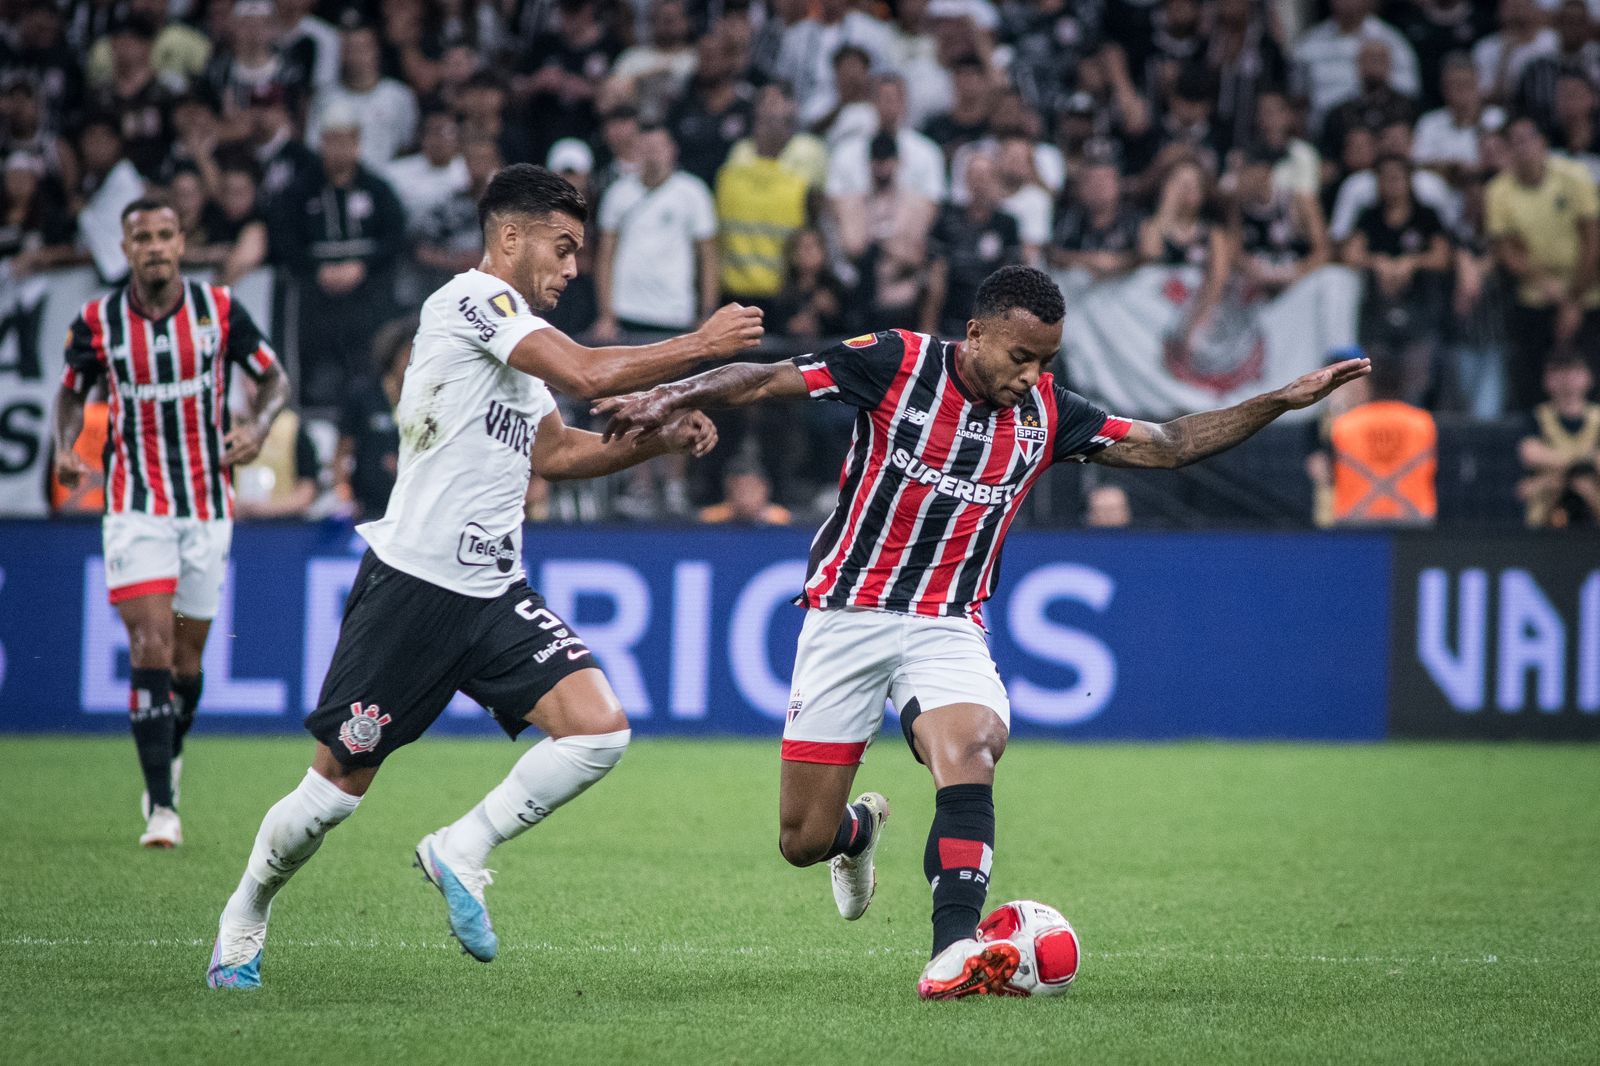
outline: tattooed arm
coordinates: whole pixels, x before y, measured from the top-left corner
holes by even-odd
[[[604,436],[607,441],[636,431],[643,435],[654,433],[681,411],[744,406],[768,399],[803,398],[809,395],[805,379],[792,362],[781,362],[772,364],[738,363],[727,365],[682,381],[660,385],[648,391],[604,399],[594,405],[592,413],[610,418]]]
[[[1370,360],[1356,359],[1338,363],[1305,375],[1277,390],[1257,396],[1229,408],[1188,415],[1162,424],[1134,421],[1124,439],[1091,456],[1090,460],[1107,466],[1175,468],[1194,463],[1225,450],[1250,437],[1285,412],[1311,406],[1348,381],[1370,374]]]

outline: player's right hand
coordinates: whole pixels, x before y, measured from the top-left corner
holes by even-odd
[[[697,332],[711,358],[726,358],[758,345],[764,333],[762,309],[755,307],[746,307],[737,303],[730,303],[720,308],[707,319]]]
[[[602,434],[603,441],[608,442],[634,434],[642,437],[658,431],[670,421],[677,412],[670,392],[662,385],[649,390],[605,398],[598,401],[591,408],[591,415],[608,418],[608,422]]]
[[[69,489],[76,488],[83,479],[92,473],[91,467],[74,451],[68,450],[57,453],[55,461],[55,475],[60,484]]]

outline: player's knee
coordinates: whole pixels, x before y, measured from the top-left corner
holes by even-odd
[[[173,665],[173,642],[171,634],[162,627],[154,624],[140,624],[129,628],[129,651],[131,664],[140,668],[171,669]]]

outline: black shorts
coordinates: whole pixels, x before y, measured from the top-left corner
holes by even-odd
[[[343,766],[377,766],[393,751],[419,738],[438,718],[458,690],[480,703],[513,739],[529,724],[523,718],[564,676],[597,666],[589,649],[523,580],[496,598],[486,599],[456,593],[386,565],[369,550],[362,560],[344,610],[338,642],[315,711],[304,720],[307,730],[330,749]]]

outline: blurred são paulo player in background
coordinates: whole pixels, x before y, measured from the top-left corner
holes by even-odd
[[[131,269],[130,281],[83,305],[67,336],[66,365],[54,415],[55,468],[62,485],[73,488],[89,471],[73,448],[83,428],[85,395],[103,379],[109,396],[110,438],[102,531],[107,592],[128,630],[131,669],[130,724],[144,779],[145,846],[174,847],[183,841],[177,798],[184,738],[194,719],[202,691],[202,654],[217,606],[230,550],[235,503],[230,468],[253,460],[287,396],[287,381],[270,346],[229,288],[186,278],[178,269],[186,247],[177,212],[163,201],[141,197],[121,212],[122,247]],[[232,365],[239,365],[255,384],[246,420],[232,426],[227,395]]]
[[[914,756],[930,768],[938,793],[923,863],[933,894],[933,955],[917,986],[923,998],[949,998],[998,991],[1018,968],[1019,952],[1009,941],[979,943],[975,934],[987,891],[994,840],[993,778],[1009,732],[1009,702],[988,650],[980,607],[993,591],[1004,537],[1027,491],[1054,461],[1091,459],[1111,466],[1172,468],[1195,462],[1241,442],[1286,411],[1308,406],[1371,368],[1365,359],[1340,362],[1233,407],[1155,424],[1112,417],[1056,383],[1045,370],[1060,348],[1064,300],[1050,277],[1032,268],[1008,265],[981,282],[963,342],[946,342],[904,329],[871,334],[775,366],[740,362],[642,393],[601,401],[594,410],[611,417],[607,438],[649,440],[688,411],[807,396],[849,403],[859,411],[835,509],[813,541],[808,578],[798,602],[809,608],[800,636],[782,752],[779,850],[795,866],[831,860],[834,899],[843,918],[854,920],[867,909],[875,886],[873,855],[890,808],[877,792],[846,802],[864,750],[880,726],[886,697],[893,700]]]
[[[706,416],[692,411],[661,422],[662,432],[644,440],[612,441],[565,426],[546,383],[585,400],[639,388],[682,374],[703,359],[727,357],[758,342],[762,332],[760,310],[723,306],[695,332],[643,347],[584,348],[536,315],[553,309],[576,271],[589,205],[568,181],[541,167],[519,164],[502,169],[489,182],[478,204],[486,251],[479,268],[458,274],[425,301],[396,415],[401,437],[398,477],[383,518],[357,527],[370,546],[355,577],[318,707],[305,722],[317,742],[310,769],[297,787],[266,812],[240,883],[223,911],[207,980],[212,987],[257,988],[271,900],[329,832],[354,812],[386,756],[421,736],[459,690],[481,703],[513,739],[530,724],[547,734],[471,812],[421,840],[414,854],[426,877],[444,896],[451,932],[474,958],[488,963],[499,948],[484,902],[489,850],[533,826],[604,776],[620,760],[631,735],[620,703],[583,642],[526,582],[521,555],[523,503],[531,471],[551,480],[600,477],[668,452],[705,453],[716,441]]]

